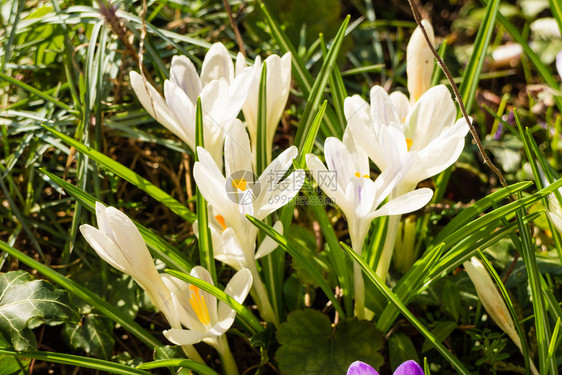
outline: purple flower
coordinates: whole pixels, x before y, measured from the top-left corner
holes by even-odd
[[[422,369],[414,360],[408,360],[403,363],[394,371],[394,375],[425,375]],[[379,375],[379,373],[369,365],[360,361],[356,361],[351,364],[347,371],[347,375]]]

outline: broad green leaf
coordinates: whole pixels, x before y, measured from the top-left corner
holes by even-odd
[[[94,357],[106,359],[111,358],[112,352],[115,342],[113,336],[113,323],[109,318],[92,314],[86,314],[83,318],[80,324],[71,324],[67,323],[64,328],[62,333],[68,345],[75,350],[80,349]]]
[[[388,339],[388,344],[390,363],[392,369],[396,369],[399,365],[408,360],[413,360],[420,364],[417,351],[414,345],[408,336],[404,333],[400,331],[397,331],[392,333]]]
[[[458,321],[460,313],[461,308],[460,291],[455,283],[449,279],[446,279],[443,286],[441,293],[441,301],[443,306],[448,314],[456,321]]]
[[[162,346],[155,348],[154,353],[154,361],[158,361],[163,360],[179,360],[185,358],[185,354],[180,346],[171,346],[165,345],[167,346]],[[191,371],[187,368],[181,368],[177,367],[177,368],[173,367],[173,373],[177,375],[190,375]]]
[[[453,321],[441,321],[435,324],[435,328],[431,332],[435,338],[441,341],[445,340],[457,327],[457,323]],[[422,354],[433,348],[431,341],[426,340],[422,347]]]
[[[50,127],[44,126],[44,128],[68,144],[117,175],[145,192],[164,205],[188,222],[192,223],[197,219],[196,215],[170,195],[151,183],[151,182],[140,176],[131,170],[107,156],[86,146],[78,141]]]
[[[0,332],[5,338],[10,340],[14,350],[29,352],[37,349],[37,341],[31,329],[46,321],[56,321],[77,320],[77,312],[75,307],[70,304],[68,292],[63,290],[56,289],[51,283],[43,280],[32,280],[27,272],[21,271],[15,271],[0,274]]]
[[[304,310],[290,313],[286,321],[280,325],[277,336],[281,345],[276,355],[281,372],[288,375],[305,374],[339,375],[344,374],[351,363],[357,360],[365,362],[376,368],[382,364],[383,360],[379,352],[382,346],[382,335],[371,322],[354,318],[344,318],[334,329],[328,317],[317,310]]]

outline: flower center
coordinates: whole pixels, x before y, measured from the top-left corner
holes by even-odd
[[[207,306],[204,297],[201,293],[201,289],[194,285],[189,285],[190,293],[190,299],[189,301],[195,313],[202,324],[206,326],[210,324],[210,318]]]
[[[224,217],[221,215],[216,215],[215,218],[220,225],[221,225],[223,233],[227,228],[227,225],[226,225]]]
[[[361,177],[368,178],[370,178],[370,176],[366,174],[365,173],[362,177],[361,175],[361,173],[357,171],[356,173],[355,171],[355,176],[359,178]]]
[[[245,191],[247,188],[247,181],[243,178],[239,178],[241,179],[233,179],[232,182],[232,187],[233,187],[242,191]]]
[[[413,143],[413,140],[412,139],[406,138],[407,150],[409,151]]]

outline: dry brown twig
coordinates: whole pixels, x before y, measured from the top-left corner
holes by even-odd
[[[408,0],[415,20],[421,30],[428,45],[432,53],[436,59],[440,67],[444,73],[452,88],[456,99],[459,105],[461,112],[467,123],[474,140],[484,161],[484,164],[487,164],[491,170],[495,173],[503,187],[507,187],[507,182],[499,169],[495,166],[486,153],[479,137],[468,115],[459,91],[449,70],[433,46],[425,29],[421,21],[421,18],[418,10],[412,0]]]

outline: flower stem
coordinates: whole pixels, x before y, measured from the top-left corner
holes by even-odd
[[[260,276],[254,263],[250,268],[251,274],[252,272],[253,282],[252,289],[253,293],[251,293],[258,306],[258,308],[263,319],[267,322],[273,323],[276,326],[280,325],[277,317],[275,314],[269,299],[265,286],[261,280]]]
[[[401,215],[393,215],[388,217],[389,218],[386,236],[384,246],[376,268],[376,274],[380,277],[383,282],[386,280],[388,273],[396,239],[398,228],[400,221]]]
[[[355,316],[359,319],[365,319],[365,287],[361,268],[358,263],[354,263],[354,286],[355,306],[354,310]],[[352,242],[352,248],[356,253],[361,254],[364,241],[365,237],[360,238],[351,238]]]
[[[228,343],[227,339],[225,335],[221,335],[218,339],[216,348],[219,353],[221,357],[223,370],[224,370],[224,374],[229,375],[238,375],[239,373],[236,362],[233,356]]]

